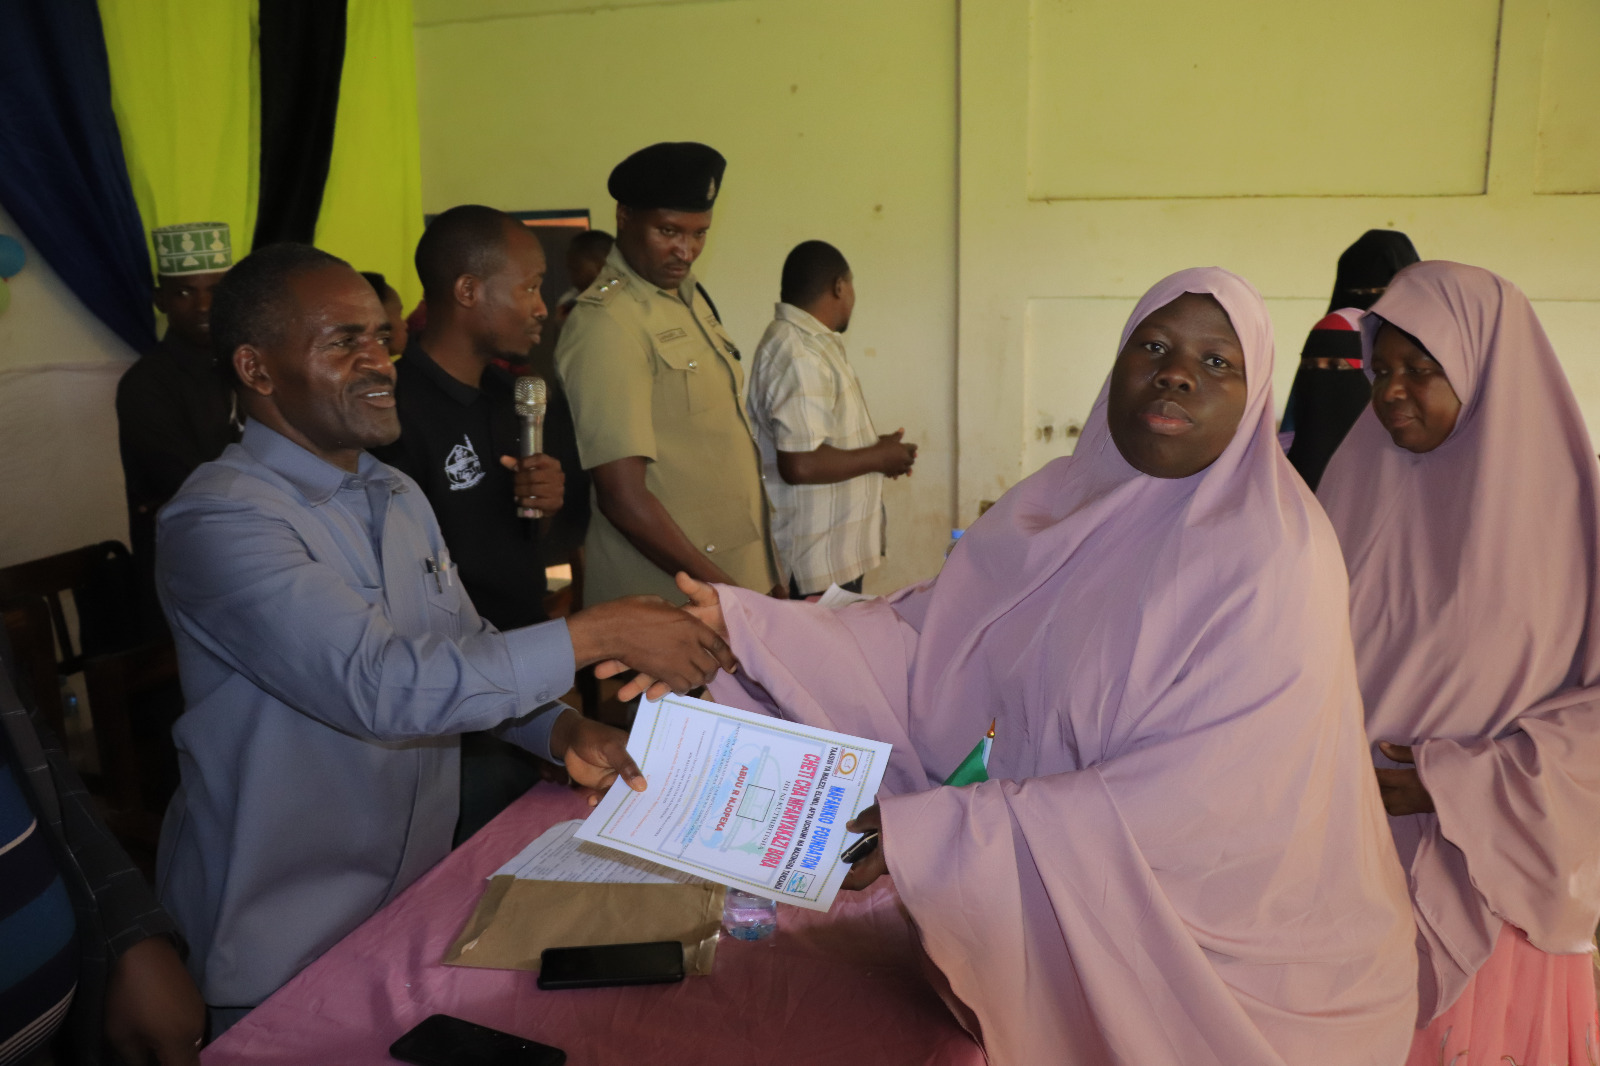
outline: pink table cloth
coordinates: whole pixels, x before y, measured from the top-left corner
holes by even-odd
[[[536,787],[212,1044],[201,1055],[205,1065],[293,1063],[390,1064],[387,1047],[430,1013],[446,1013],[565,1049],[571,1066],[616,1063],[684,1064],[780,1062],[801,1053],[807,1058],[845,1057],[882,1066],[983,1064],[984,1056],[926,983],[917,940],[886,877],[866,893],[843,893],[827,915],[780,905],[779,934],[768,942],[746,943],[722,937],[713,975],[664,986],[552,992],[538,990],[533,973],[444,966],[439,961],[477,903],[487,876],[550,825],[588,813],[581,797],[547,783]]]

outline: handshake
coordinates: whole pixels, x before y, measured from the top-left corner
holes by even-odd
[[[670,692],[685,693],[710,681],[720,668],[731,673],[737,669],[715,588],[679,572],[675,581],[691,602],[679,609],[654,596],[628,597],[583,610],[567,620],[577,668],[595,664],[597,677],[608,678],[630,669],[638,672],[617,694],[623,702],[644,693],[656,700]],[[568,710],[556,722],[549,741],[552,755],[564,763],[574,782],[589,792],[591,806],[617,778],[636,791],[645,791],[646,780],[626,750],[627,736],[623,731]]]
[[[685,693],[712,680],[719,668],[732,673],[737,669],[715,589],[680,572],[676,577],[677,585],[691,600],[684,608],[675,607],[656,596],[632,596],[583,610],[570,618],[568,624],[577,668],[597,663],[596,676],[607,678],[631,669],[639,674],[620,691],[617,698],[626,701],[644,692],[657,699],[669,692]]]

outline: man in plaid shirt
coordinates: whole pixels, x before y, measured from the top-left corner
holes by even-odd
[[[790,573],[790,593],[797,598],[822,592],[833,582],[859,593],[865,572],[883,561],[882,478],[910,474],[917,445],[902,442],[903,428],[887,435],[876,435],[858,381],[846,355],[842,335],[848,327],[855,301],[852,272],[840,251],[822,241],[806,241],[795,247],[785,261],[776,317],[764,333],[753,359],[748,396],[750,419],[757,430],[767,487],[774,506],[773,534],[782,563]]]

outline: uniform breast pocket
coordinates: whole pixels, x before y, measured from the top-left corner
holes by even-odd
[[[738,500],[723,500],[693,508],[686,508],[673,514],[680,527],[696,546],[713,559],[762,539],[762,531],[750,514],[748,504]]]
[[[690,414],[701,414],[714,409],[727,391],[715,353],[710,350],[699,333],[676,329],[667,331],[667,336],[658,335],[654,341],[654,352],[659,364],[657,388],[669,407],[676,407]]]

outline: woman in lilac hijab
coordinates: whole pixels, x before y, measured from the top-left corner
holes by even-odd
[[[1128,1063],[1140,1066],[1392,1066],[1405,1055],[1415,1008],[1415,958],[1406,895],[1366,753],[1338,546],[1324,515],[1275,442],[1271,396],[1272,333],[1260,295],[1243,279],[1216,268],[1168,276],[1138,302],[1076,452],[1021,482],[967,532],[936,580],[836,611],[680,580],[702,617],[724,627],[743,667],[712,688],[723,701],[894,743],[881,797],[881,849],[857,864],[845,885],[858,888],[886,868],[960,1014],[997,1065]],[[994,720],[988,782],[965,787],[940,786]]]
[[[1410,1063],[1583,1063],[1600,1061],[1591,955],[1600,906],[1600,468],[1568,382],[1527,299],[1514,285],[1480,268],[1431,260],[1403,269],[1363,322],[1364,359],[1374,376],[1372,410],[1363,414],[1332,459],[1319,490],[1347,559],[1356,657],[1384,803],[1413,894],[1420,961],[1420,1013]]]

